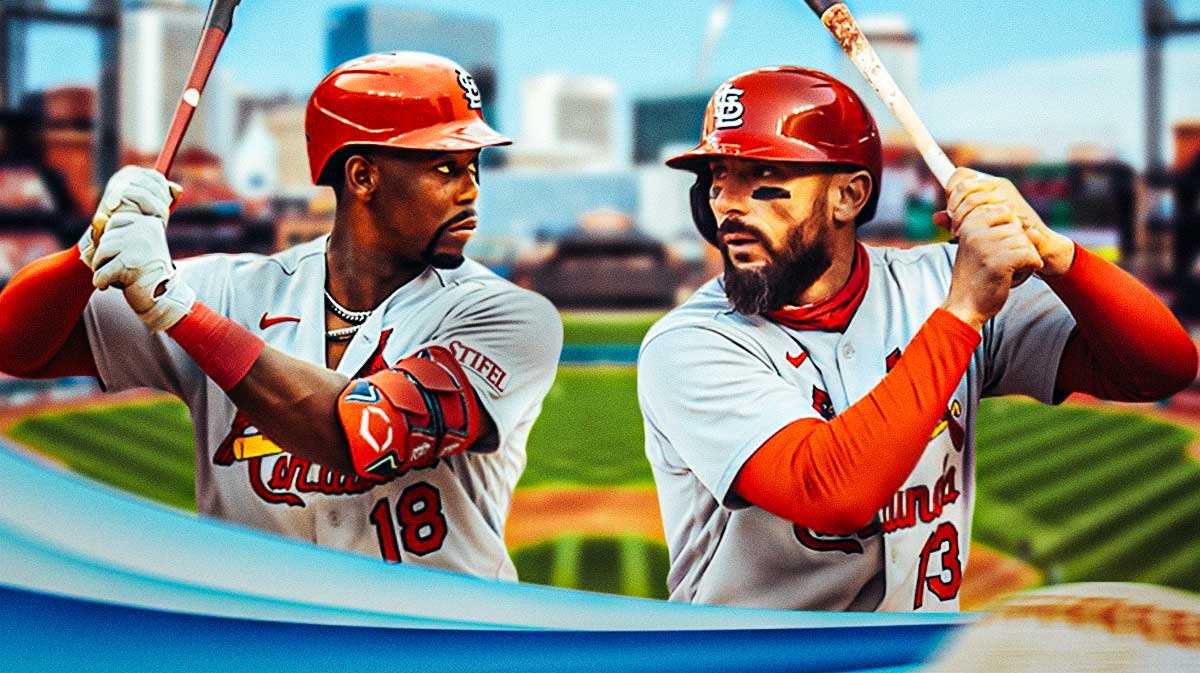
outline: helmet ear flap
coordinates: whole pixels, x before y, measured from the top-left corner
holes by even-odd
[[[692,217],[697,228],[703,237],[712,245],[717,246],[717,222],[710,206],[711,173],[705,170],[697,172],[697,179],[688,192]]]

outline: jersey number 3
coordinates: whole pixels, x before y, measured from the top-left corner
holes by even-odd
[[[961,585],[962,577],[959,537],[956,527],[951,522],[942,522],[929,537],[921,552],[917,574],[917,583],[913,609],[918,609],[922,606],[926,586],[934,594],[943,601],[949,600],[957,596]],[[930,556],[936,553],[940,553],[941,572],[933,575],[927,575]]]
[[[443,514],[439,490],[426,482],[420,482],[410,486],[403,491],[395,506],[395,518],[388,498],[380,499],[370,513],[371,524],[375,526],[382,557],[388,562],[399,563],[401,559],[398,545],[402,544],[405,551],[416,556],[422,556],[441,549],[448,531],[446,518]]]

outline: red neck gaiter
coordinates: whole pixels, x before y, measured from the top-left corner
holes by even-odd
[[[767,318],[777,323],[794,329],[844,332],[865,296],[869,278],[869,259],[864,246],[858,242],[850,274],[845,286],[833,295],[823,300],[808,305],[786,307],[766,314]]]

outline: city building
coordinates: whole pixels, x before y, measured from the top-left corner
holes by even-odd
[[[228,172],[232,186],[242,197],[250,199],[270,198],[277,191],[279,178],[278,149],[276,141],[266,123],[265,114],[262,110],[255,110],[237,143]]]
[[[306,102],[297,101],[271,107],[264,112],[263,119],[267,130],[274,141],[276,162],[276,191],[279,196],[309,198],[317,188],[313,186],[309,170],[304,125]]]
[[[696,177],[689,172],[672,169],[659,163],[639,166],[637,170],[640,196],[638,219],[644,233],[658,240],[683,243],[689,241],[695,245],[687,245],[682,254],[690,259],[700,254],[699,245],[703,242],[695,228],[687,194]]]
[[[616,117],[615,102],[618,87],[612,80],[600,77],[547,73],[526,80],[523,84],[521,133],[517,145],[507,151],[508,164],[514,167],[579,168],[605,169],[614,167],[617,160],[614,142]]]
[[[694,147],[700,138],[703,116],[712,91],[707,89],[638,99],[633,102],[633,159],[636,164],[657,163],[682,150]]]

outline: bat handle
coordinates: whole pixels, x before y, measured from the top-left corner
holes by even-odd
[[[949,159],[943,150],[937,144],[933,144],[921,151],[922,157],[931,171],[943,188],[947,187],[950,177],[957,168]]]

